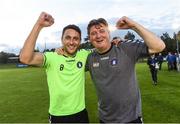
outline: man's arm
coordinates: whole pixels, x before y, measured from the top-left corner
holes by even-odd
[[[42,12],[39,17],[33,28],[31,32],[27,38],[22,49],[20,53],[20,61],[23,63],[31,65],[42,65],[43,63],[43,54],[39,52],[34,52],[34,50],[37,38],[38,38],[40,32],[43,27],[47,27],[51,26],[54,22],[54,20],[51,15],[48,14],[44,12]]]
[[[165,46],[164,42],[153,33],[149,31],[149,30],[145,28],[141,25],[128,18],[124,16],[123,18],[122,16],[121,20],[120,18],[116,25],[117,28],[120,29],[131,29],[133,30],[141,36],[148,47],[149,52],[150,54],[157,53],[163,51],[163,50],[165,47]]]

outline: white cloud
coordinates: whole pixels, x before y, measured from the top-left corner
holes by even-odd
[[[31,30],[33,26],[41,11],[46,11],[53,15],[55,19],[55,24],[51,27],[44,29],[40,34],[38,40],[38,44],[44,44],[44,42],[52,43],[57,42],[59,43],[58,35],[60,36],[61,34],[54,35],[53,32],[60,32],[65,25],[74,23],[75,24],[80,24],[87,25],[88,21],[94,18],[102,17],[106,19],[119,18],[125,15],[144,25],[146,28],[162,30],[170,29],[175,31],[180,30],[180,0],[153,0],[149,1],[139,0],[94,0],[75,0],[77,1],[69,0],[2,0],[0,6],[0,13],[1,17],[0,22],[0,44],[6,43],[9,46],[3,47],[1,45],[0,51],[6,48],[11,51],[22,46],[27,36]],[[115,25],[115,21],[112,25],[112,30],[114,30],[113,26]]]
[[[111,32],[117,30],[117,28],[113,25],[109,25],[109,29]]]

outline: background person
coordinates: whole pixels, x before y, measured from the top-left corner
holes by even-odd
[[[158,64],[158,58],[154,55],[156,54],[153,54],[148,58],[147,63],[148,64],[150,69],[151,75],[153,82],[154,85],[157,85],[157,75],[159,67]]]
[[[174,57],[172,53],[170,52],[168,52],[168,54],[166,58],[167,62],[168,70],[169,71],[174,69]]]
[[[162,68],[162,64],[164,59],[163,58],[162,54],[160,52],[157,57],[158,60],[159,70],[163,69]]]

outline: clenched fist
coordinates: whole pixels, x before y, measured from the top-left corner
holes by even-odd
[[[137,23],[125,16],[121,17],[123,18],[120,18],[116,24],[116,27],[119,29],[133,29],[136,25]]]
[[[49,14],[45,12],[42,12],[39,17],[37,21],[37,24],[41,27],[48,27],[52,25],[53,23],[54,25],[54,18]]]

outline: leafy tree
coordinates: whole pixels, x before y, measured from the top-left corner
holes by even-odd
[[[8,54],[2,51],[1,53],[0,51],[0,63],[7,63],[8,58]]]
[[[164,42],[166,46],[166,50],[165,48],[164,52],[166,54],[169,52],[177,52],[177,48],[176,39],[176,35],[174,32],[173,37],[172,39],[166,31],[165,33],[161,34],[163,35],[159,37],[164,41]]]
[[[88,41],[84,43],[81,43],[79,48],[82,49],[93,49],[94,48],[92,44]]]
[[[5,63],[3,64],[7,63],[9,57],[15,57],[17,56],[13,53],[8,53],[1,51],[0,54],[0,63]]]
[[[43,53],[44,52],[50,52],[50,50],[48,49],[44,49]]]
[[[55,50],[55,48],[53,48],[49,51],[54,52]]]

